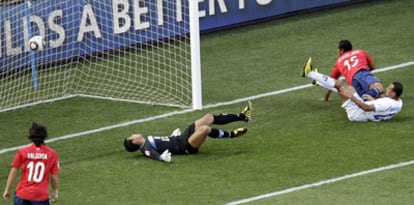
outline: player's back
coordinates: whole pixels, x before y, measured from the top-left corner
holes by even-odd
[[[51,173],[56,174],[59,172],[57,154],[54,150],[49,147],[45,145],[38,147],[34,144],[30,145],[30,146],[20,149],[16,155],[12,163],[13,167],[22,169],[22,175],[20,181],[16,190],[17,195],[22,198],[30,200],[44,200],[48,199],[48,189],[49,177]]]
[[[364,69],[365,69],[369,70],[370,66],[369,65],[373,64],[373,61],[371,57],[363,50],[357,49],[358,50],[353,50],[345,52],[339,57],[338,58],[336,62],[333,71],[332,69],[331,77],[338,79],[340,75],[343,75],[347,81],[349,85],[352,85],[352,81],[353,77],[359,70]]]

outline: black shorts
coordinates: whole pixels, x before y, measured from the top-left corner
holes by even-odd
[[[189,137],[195,132],[195,125],[193,122],[191,125],[187,127],[187,128],[179,137],[180,144],[182,148],[184,148],[186,154],[193,154],[197,153],[199,149],[191,146],[188,141]]]

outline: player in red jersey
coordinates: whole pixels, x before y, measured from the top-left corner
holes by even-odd
[[[12,167],[10,171],[5,189],[3,194],[3,198],[7,203],[10,199],[10,190],[13,183],[17,176],[19,170],[21,167],[21,177],[14,196],[14,205],[50,205],[48,189],[49,179],[53,190],[53,192],[50,198],[51,202],[56,202],[58,198],[58,182],[59,166],[58,157],[56,151],[45,145],[44,141],[48,136],[46,127],[35,123],[34,122],[29,130],[29,134],[28,138],[34,143],[18,150],[11,165]]]
[[[334,79],[329,76],[316,72],[311,68],[313,67],[307,65],[303,69],[302,76],[313,79],[320,86],[328,89],[339,94],[342,101],[341,107],[345,110],[350,121],[360,122],[373,121],[380,121],[389,120],[399,113],[402,109],[403,105],[403,101],[400,97],[403,91],[403,85],[399,82],[393,82],[389,84],[383,97],[374,98],[368,95],[364,95],[365,100],[358,95],[352,86],[348,86],[341,80]]]
[[[358,49],[353,50],[351,42],[347,40],[341,40],[338,45],[338,52],[339,56],[333,68],[330,76],[335,79],[338,79],[341,75],[344,76],[348,84],[353,86],[358,94],[361,97],[365,94],[369,95],[375,98],[380,96],[384,91],[383,85],[378,78],[375,77],[370,71],[374,70],[375,66],[372,57],[367,54],[364,50]],[[331,91],[327,90],[323,99],[323,100],[328,102]]]

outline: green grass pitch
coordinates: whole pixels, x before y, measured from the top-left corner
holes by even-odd
[[[116,204],[171,204],[176,205],[209,204],[222,204],[343,176],[393,164],[414,160],[414,141],[412,128],[414,120],[414,65],[375,74],[386,84],[397,79],[404,84],[404,110],[391,121],[376,123],[353,123],[348,121],[337,96],[333,95],[331,102],[320,102],[324,89],[317,87],[311,87],[276,95],[254,98],[259,95],[311,83],[299,75],[305,59],[310,55],[320,72],[329,73],[337,56],[336,45],[340,39],[350,39],[355,48],[363,48],[373,57],[377,67],[381,68],[414,61],[414,0],[381,0],[317,12],[304,14],[201,36],[201,47],[203,98],[204,106],[251,97],[254,107],[253,120],[248,123],[249,132],[241,138],[218,140],[209,138],[196,156],[173,156],[173,162],[169,164],[146,159],[139,153],[130,154],[123,150],[122,140],[136,131],[145,134],[168,134],[177,127],[184,129],[187,125],[205,113],[239,112],[245,102],[213,107],[200,111],[189,112],[147,122],[138,123],[49,143],[59,154],[61,164],[59,205],[85,204],[89,205]],[[0,150],[27,144],[27,130],[33,121],[47,125],[51,139],[181,110],[177,108],[152,106],[100,100],[75,98],[9,112],[0,113]],[[411,205],[414,200],[414,165],[403,167],[356,177],[334,183],[254,201],[247,204],[320,205],[354,205],[385,204]],[[0,183],[3,191],[15,151],[0,154]],[[222,127],[229,129],[246,125],[244,122]]]

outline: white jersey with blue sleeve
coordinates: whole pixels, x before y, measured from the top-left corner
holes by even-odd
[[[374,105],[375,109],[375,111],[369,112],[367,113],[370,120],[373,121],[379,121],[388,120],[395,116],[395,115],[401,111],[403,104],[401,99],[395,100],[391,98],[387,97],[382,97],[384,98],[379,98],[375,100],[371,101],[368,101],[365,103]]]
[[[375,109],[374,111],[365,111],[362,109],[355,103],[350,99],[347,100],[340,106],[346,110],[347,116],[350,121],[362,122],[369,121],[380,121],[389,120],[401,111],[403,104],[401,99],[395,100],[391,98],[387,97],[382,97],[384,98],[380,98],[370,101],[365,101],[365,103],[370,105],[374,105]],[[358,96],[357,98],[362,101],[364,101]]]

